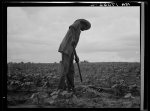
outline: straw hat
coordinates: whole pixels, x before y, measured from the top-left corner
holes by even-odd
[[[84,29],[85,30],[87,30],[91,28],[91,23],[88,21],[84,19],[78,19],[74,22],[78,21],[85,26]]]

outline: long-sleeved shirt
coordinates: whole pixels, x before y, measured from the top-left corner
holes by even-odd
[[[75,49],[79,40],[80,34],[81,32],[79,27],[81,27],[79,25],[81,24],[77,23],[79,22],[75,23],[69,27],[69,29],[67,33],[61,43],[59,48],[58,52],[64,53],[70,56],[71,56],[71,55],[73,51],[72,42],[76,43],[75,44]]]

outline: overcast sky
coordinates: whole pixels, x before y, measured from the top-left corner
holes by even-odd
[[[61,59],[61,55],[58,51],[59,46],[67,31],[69,26],[77,19],[82,18],[86,19],[91,22],[91,29],[86,31],[81,32],[80,39],[76,50],[81,61],[86,60],[90,62],[140,62],[140,7],[8,7],[7,10],[7,62],[39,62],[44,63],[55,62],[59,62]]]

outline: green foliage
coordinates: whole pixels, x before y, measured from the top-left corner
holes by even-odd
[[[60,68],[60,63],[29,63],[31,62],[26,63],[20,62],[22,63],[9,63],[7,64],[8,68],[7,75],[7,90],[10,91],[36,91],[34,92],[43,91],[47,90],[45,91],[51,92],[57,89],[57,86],[61,75]],[[81,63],[80,64],[81,72],[83,79],[83,85],[93,85],[95,86],[109,88],[120,81],[120,80],[124,80],[125,84],[129,85],[136,84],[140,87],[140,79],[135,78],[140,75],[140,63],[126,63],[128,62],[122,63],[118,62],[114,63],[115,62],[103,63],[95,63],[83,62]],[[76,64],[74,64],[75,70],[75,86],[79,86],[81,83],[80,81],[78,69]],[[103,105],[105,105],[103,100]],[[125,91],[121,91],[119,92],[123,92]]]
[[[12,64],[8,64],[7,82],[7,86],[8,90],[12,90],[15,91],[20,90],[25,91],[36,90],[37,87],[41,87],[46,84],[47,87],[51,86],[50,85],[55,87],[56,81],[58,81],[58,77],[59,65],[55,63],[56,64],[42,64],[26,63],[10,63]]]
[[[8,71],[7,76],[8,80],[7,82],[8,90],[24,90],[22,89],[30,90],[34,88],[41,87],[43,86],[46,87],[56,88],[60,77],[61,76],[60,71],[60,65],[59,63],[45,64],[47,63],[43,64],[39,63],[39,64],[32,63],[28,62],[30,63],[8,63]],[[125,80],[126,83],[130,85],[131,84],[139,84],[139,82],[136,78],[137,75],[140,75],[140,64],[138,63],[113,63],[109,62],[111,63],[82,63],[80,64],[82,76],[83,76],[83,84],[87,85],[91,84],[92,85],[107,87],[111,87],[112,85],[116,83],[120,80]],[[78,84],[80,84],[79,79],[79,75],[77,66],[75,63],[75,82]]]

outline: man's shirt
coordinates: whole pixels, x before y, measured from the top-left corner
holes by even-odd
[[[78,43],[80,34],[81,32],[79,28],[75,26],[79,25],[78,24],[74,24],[70,26],[68,31],[61,43],[58,51],[60,52],[68,55],[71,56],[71,55],[73,51],[72,42],[76,43],[75,44],[75,48],[77,44]]]

